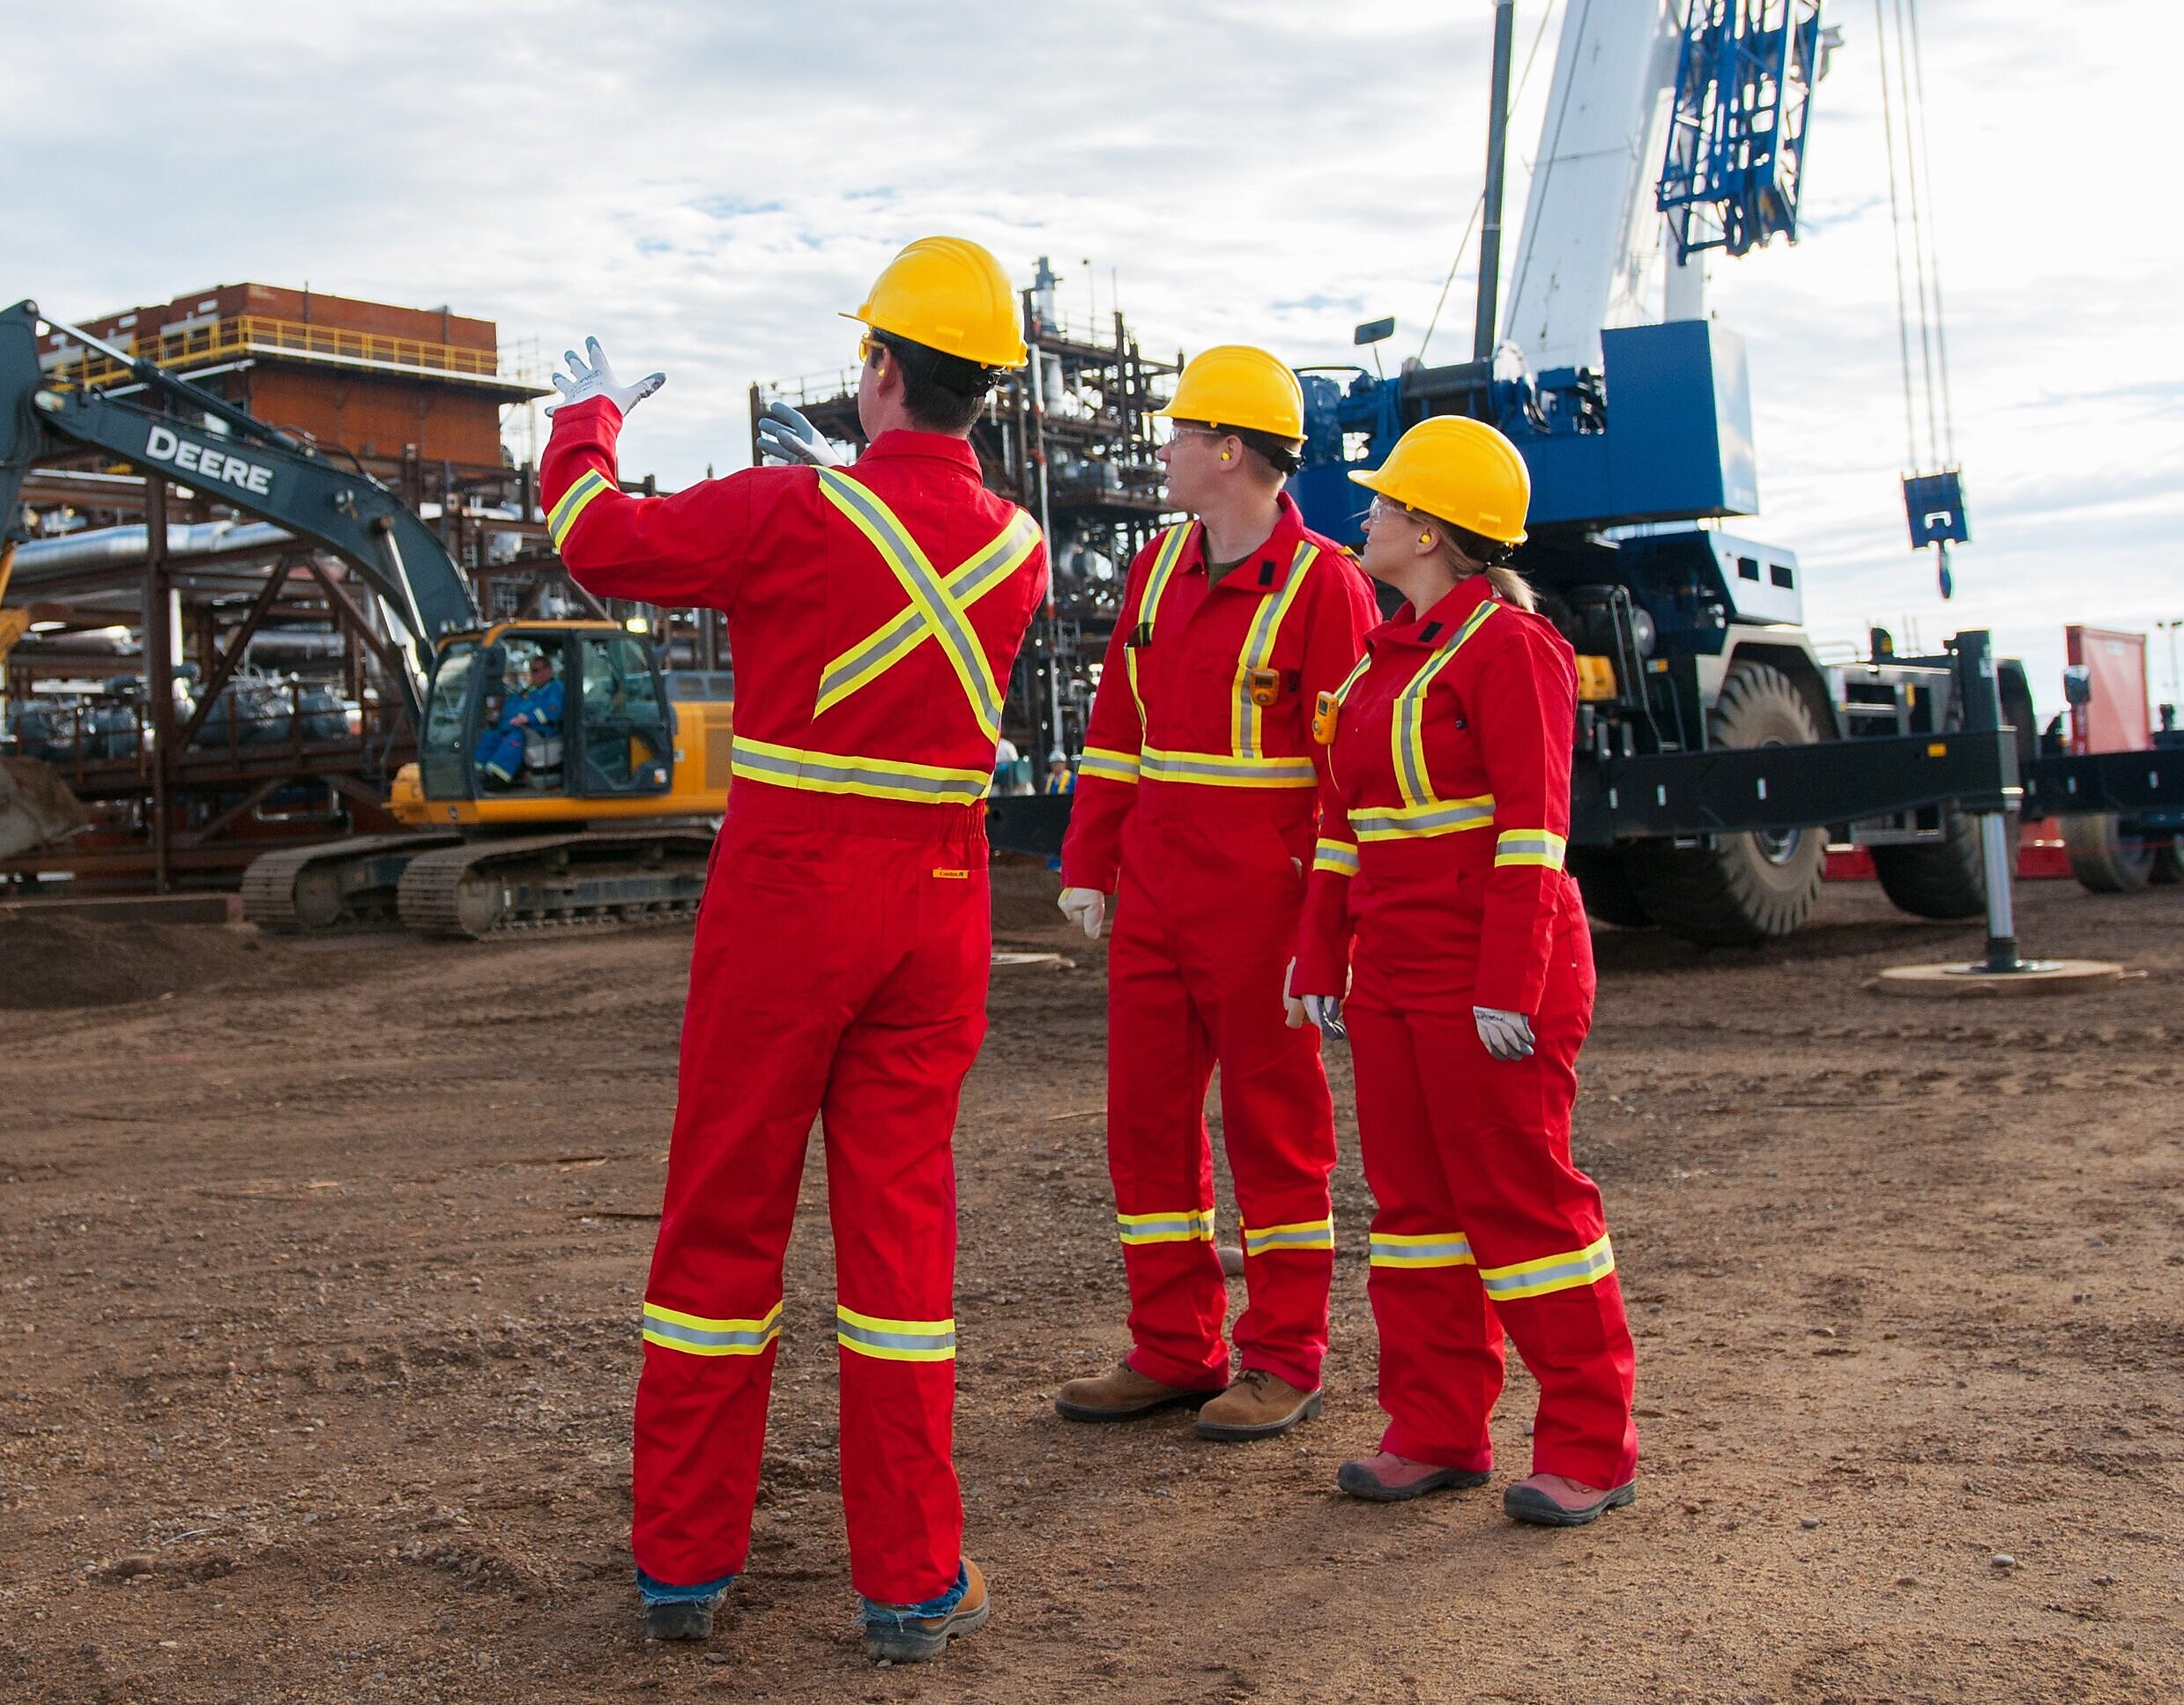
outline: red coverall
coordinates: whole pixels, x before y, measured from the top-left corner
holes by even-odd
[[[1595,983],[1588,930],[1576,883],[1564,872],[1576,686],[1572,651],[1547,620],[1499,602],[1481,575],[1466,580],[1423,618],[1409,611],[1375,629],[1338,710],[1317,869],[1353,874],[1348,898],[1317,893],[1300,939],[1297,992],[1342,995],[1354,926],[1356,965],[1345,1014],[1353,1050],[1363,1162],[1375,1197],[1369,1286],[1380,1336],[1380,1402],[1391,1418],[1381,1448],[1412,1459],[1481,1471],[1491,1466],[1488,1420],[1502,1385],[1504,1328],[1540,1384],[1533,1468],[1607,1489],[1634,1475],[1633,1353],[1597,1186],[1570,1159],[1576,1059],[1590,1025]],[[1477,1037],[1474,1005],[1528,1014],[1537,1046],[1529,1060],[1496,1061]]]
[[[951,1138],[961,1084],[984,1036],[991,936],[983,803],[994,762],[1001,686],[1047,582],[1044,549],[1029,516],[982,488],[975,454],[961,439],[910,432],[883,433],[849,471],[761,467],[649,500],[622,495],[614,481],[618,411],[597,400],[558,411],[541,472],[551,530],[571,575],[595,593],[724,611],[738,676],[733,782],[697,926],[664,1211],[643,1309],[644,1360],[635,1416],[634,1549],[638,1568],[659,1583],[695,1586],[739,1573],[746,1561],[783,1294],[783,1262],[813,1116],[823,1116],[836,1266],[843,1490],[856,1590],[883,1604],[924,1603],[955,1582],[962,1514],[952,1460],[956,1208]]]
[[[1110,963],[1109,1153],[1131,1298],[1132,1368],[1171,1386],[1220,1390],[1229,1383],[1225,1285],[1214,1243],[1213,1166],[1204,1108],[1212,1066],[1221,1064],[1223,1130],[1242,1217],[1248,1303],[1233,1332],[1244,1368],[1265,1368],[1302,1390],[1318,1390],[1326,1347],[1333,1247],[1328,1181],[1335,1156],[1332,1108],[1314,1031],[1287,1028],[1281,994],[1308,880],[1314,837],[1320,750],[1310,737],[1313,704],[1348,672],[1375,612],[1365,579],[1339,545],[1308,530],[1286,494],[1274,533],[1249,559],[1209,589],[1199,524],[1171,528],[1134,560],[1089,725],[1062,863],[1064,885],[1117,893]]]

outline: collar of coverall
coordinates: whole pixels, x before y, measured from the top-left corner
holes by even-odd
[[[1494,597],[1489,577],[1481,572],[1466,577],[1433,605],[1422,618],[1406,603],[1395,616],[1371,629],[1366,637],[1369,645],[1393,644],[1430,648],[1440,642],[1471,614],[1478,605]]]
[[[1301,512],[1292,497],[1285,490],[1276,495],[1279,513],[1272,533],[1212,589],[1215,592],[1230,588],[1257,595],[1278,592],[1286,585],[1298,545],[1303,541],[1304,528]],[[1194,522],[1184,552],[1177,566],[1179,572],[1206,572],[1205,527]]]
[[[977,455],[967,440],[950,434],[922,432],[907,429],[891,429],[873,439],[858,459],[858,465],[872,461],[903,457],[924,457],[945,462],[969,472],[974,478],[979,477],[980,468]]]

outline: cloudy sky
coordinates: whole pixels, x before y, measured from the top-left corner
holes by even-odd
[[[672,376],[625,435],[625,470],[677,484],[747,460],[747,385],[843,363],[854,332],[836,316],[903,241],[933,230],[976,236],[1021,276],[1051,255],[1073,317],[1120,304],[1154,349],[1258,341],[1299,362],[1348,359],[1354,322],[1394,314],[1397,353],[1416,348],[1480,186],[1490,7],[1482,0],[1208,0],[1204,4],[629,4],[108,2],[88,27],[81,9],[0,0],[8,51],[0,78],[0,287],[71,318],[247,278],[489,315],[505,340],[547,353],[596,332],[627,374],[657,364]],[[1933,644],[1956,627],[1987,625],[2031,664],[2043,709],[2056,708],[2066,620],[2142,630],[2184,613],[2184,299],[2165,83],[2184,26],[2159,0],[1923,0],[1928,120],[1961,458],[1977,543],[1960,553],[1955,604],[1936,597],[1929,558],[1906,549],[1896,482],[1906,462],[1873,0],[1831,4],[1846,42],[1815,99],[1802,241],[1712,267],[1712,305],[1749,344],[1764,510],[1738,530],[1794,548],[1806,564],[1809,623],[1822,640],[1849,641],[1876,619]],[[1519,0],[1518,56],[1547,31],[1512,130],[1512,222],[1521,207],[1561,8]],[[1432,353],[1462,356],[1472,306],[1467,260]],[[2170,697],[2166,640],[2155,634],[2155,690]]]

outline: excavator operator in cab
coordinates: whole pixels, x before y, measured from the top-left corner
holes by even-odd
[[[526,741],[558,742],[561,736],[565,706],[565,688],[555,673],[552,658],[542,650],[530,658],[523,687],[506,693],[495,724],[481,737],[476,757],[480,774],[490,782],[504,787],[514,785],[526,760]]]

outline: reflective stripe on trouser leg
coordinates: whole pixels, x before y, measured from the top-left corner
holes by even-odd
[[[1459,1232],[1438,1148],[1429,1121],[1423,1080],[1408,1028],[1398,1015],[1355,998],[1346,1009],[1356,1080],[1359,1141],[1364,1170],[1378,1206],[1371,1230],[1368,1288],[1379,1338],[1378,1397],[1388,1420],[1380,1448],[1415,1460],[1482,1472],[1493,1466],[1489,1420],[1503,1384],[1502,1331],[1486,1303],[1467,1239]]]
[[[1192,1389],[1227,1384],[1227,1287],[1212,1241],[1213,1166],[1202,1110],[1213,1064],[1212,1040],[1191,1004],[1165,938],[1159,893],[1142,877],[1146,846],[1161,839],[1127,827],[1109,957],[1108,1154],[1129,1294],[1130,1365],[1150,1379]]]
[[[1126,1246],[1168,1242],[1209,1242],[1214,1239],[1215,1208],[1163,1210],[1137,1214],[1117,1212],[1119,1240]]]
[[[983,1038],[991,945],[986,884],[932,880],[932,850],[911,846],[912,863],[880,911],[893,963],[838,1044],[823,1109],[830,1213],[836,1247],[843,1494],[855,1590],[881,1604],[923,1604],[953,1584],[962,1552],[962,1509],[952,1456],[956,1336],[952,1306],[957,1204],[951,1142],[962,1082]]]

